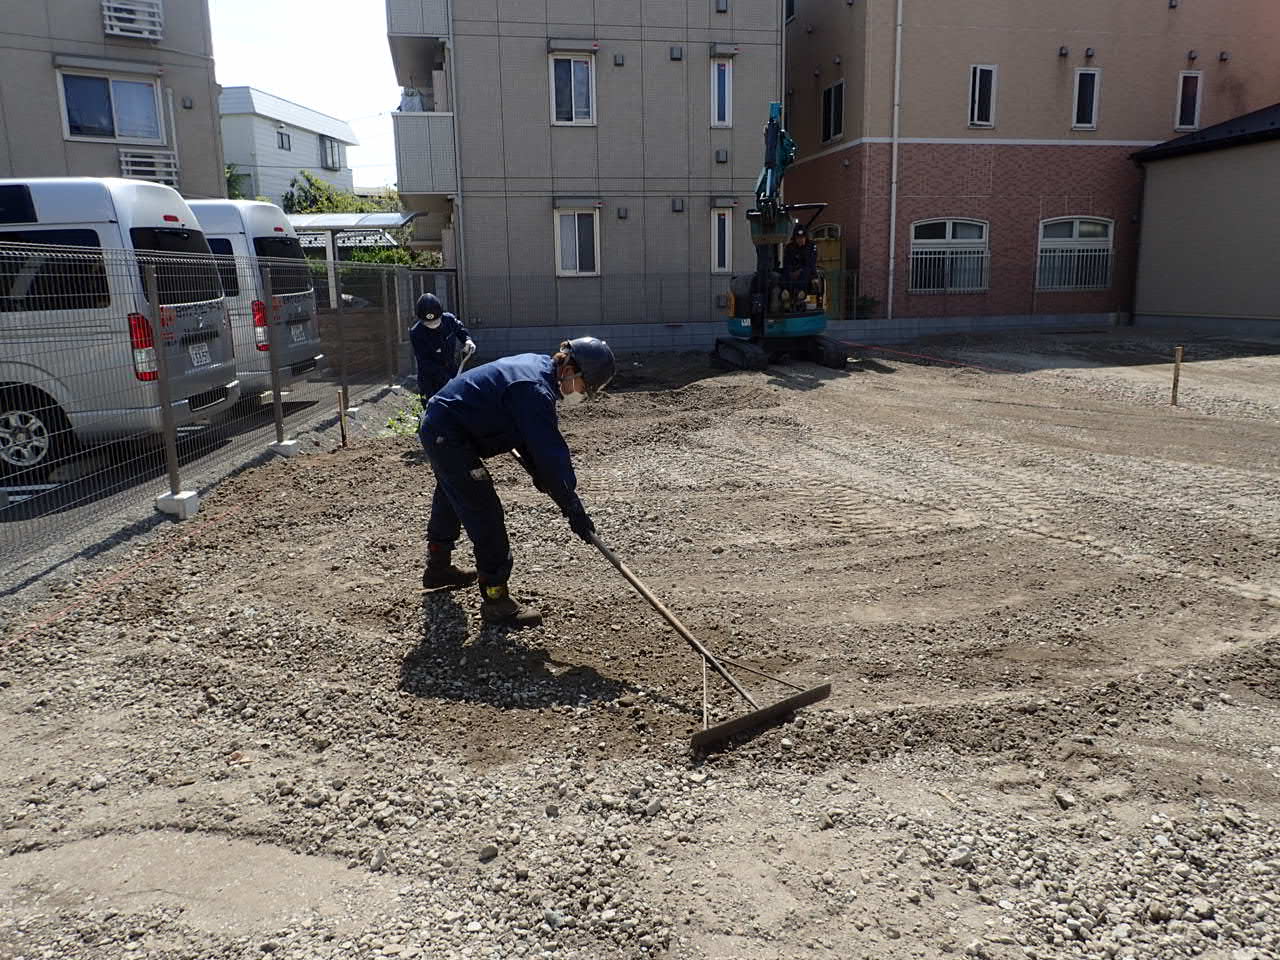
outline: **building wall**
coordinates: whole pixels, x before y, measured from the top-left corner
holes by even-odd
[[[86,57],[163,67],[161,120],[167,144],[138,146],[140,150],[174,149],[168,102],[172,97],[177,152],[181,170],[180,192],[192,198],[225,196],[223,151],[216,107],[218,90],[213,71],[211,31],[206,3],[165,3],[164,36],[160,43],[104,36],[101,0],[63,0],[57,3],[5,2],[0,26],[0,134],[0,176],[120,176],[119,143],[71,141],[64,136],[55,55]],[[191,109],[181,106],[190,97]]]
[[[1136,311],[1140,320],[1153,317],[1280,321],[1280,275],[1276,269],[1276,251],[1280,249],[1280,142],[1269,142],[1158,161],[1147,165],[1143,236],[1138,272]]]
[[[309,170],[319,179],[347,191],[353,190],[353,172],[346,164],[346,144],[339,144],[342,170],[327,170],[322,168],[319,134],[260,115],[225,115],[221,120],[227,163],[236,163],[239,172],[249,174],[251,178],[251,196],[263,196],[276,203],[289,188],[290,181],[303,170]],[[290,135],[291,149],[286,151],[278,146],[278,133],[282,130]]]
[[[1136,0],[1083,0],[1077,2],[981,0],[952,5],[905,0],[895,313],[927,333],[945,328],[938,318],[1080,316],[1084,321],[1132,310],[1142,176],[1130,157],[1138,148],[1173,138],[1180,70],[1202,71],[1202,128],[1275,101],[1280,94],[1280,60],[1272,54],[1280,34],[1280,8],[1267,0],[1232,0],[1218,4],[1182,3],[1177,7]],[[847,260],[858,268],[860,291],[878,300],[878,314],[887,309],[892,118],[896,0],[872,0],[852,5],[796,0],[796,17],[787,27],[788,89],[794,100],[792,130],[800,144],[800,160],[787,177],[787,200],[832,202],[825,219],[843,227]],[[990,223],[991,267],[989,291],[970,295],[908,295],[911,222],[940,217],[975,218]],[[1054,216],[1102,216],[1115,221],[1113,281],[1108,291],[1083,293],[1036,292],[1039,221]],[[969,128],[969,72],[974,63],[998,66],[994,127]],[[1102,69],[1097,130],[1072,130],[1075,70],[1086,66]],[[846,84],[844,135],[832,144],[819,142],[821,90],[842,77]]]
[[[455,7],[456,116],[462,171],[463,215],[470,317],[490,326],[672,324],[718,319],[717,295],[728,291],[729,276],[711,273],[712,197],[739,198],[733,227],[734,267],[751,270],[754,258],[745,217],[763,155],[762,131],[770,101],[779,99],[781,5],[773,0],[732,0],[729,13],[717,14],[712,0],[487,0]],[[548,37],[596,40],[596,127],[552,126]],[[600,278],[556,278],[554,219],[556,197],[600,201]],[[738,44],[733,70],[733,127],[711,128],[711,43]],[[728,150],[728,163],[716,163],[715,151]],[[682,47],[682,60],[671,59],[672,46]],[[672,199],[683,200],[684,211],[673,211]]]

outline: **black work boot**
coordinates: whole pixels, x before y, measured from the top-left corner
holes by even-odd
[[[461,588],[476,582],[477,574],[474,569],[456,567],[451,561],[451,551],[431,544],[428,547],[428,556],[426,568],[423,575],[423,590],[432,591]]]
[[[520,628],[537,626],[542,623],[542,614],[536,610],[523,605],[510,596],[507,585],[503,584],[479,585],[482,597],[481,616],[485,622],[492,625]]]

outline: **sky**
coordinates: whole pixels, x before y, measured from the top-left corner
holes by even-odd
[[[394,146],[390,113],[398,106],[400,90],[396,83],[387,42],[385,4],[380,0],[210,0],[216,79],[223,87],[249,85],[350,123],[361,146],[348,149],[348,159],[357,188],[394,184],[396,176]]]

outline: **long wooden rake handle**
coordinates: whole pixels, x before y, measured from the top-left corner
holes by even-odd
[[[653,595],[648,589],[623,563],[618,556],[603,543],[596,534],[591,533],[591,542],[631,585],[703,659],[718,674],[755,710],[759,708],[755,700],[736,680],[721,663],[714,654],[698,641],[664,604]]]

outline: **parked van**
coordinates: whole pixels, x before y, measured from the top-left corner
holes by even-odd
[[[229,321],[217,270],[194,214],[174,188],[150,182],[111,178],[0,179],[0,472],[32,477],[43,472],[76,445],[160,432],[162,425],[158,386],[158,346],[167,362],[174,419],[179,426],[217,413],[238,401],[240,393]],[[150,321],[144,280],[146,264],[155,264],[160,305],[160,331]]]
[[[262,267],[270,265],[272,297],[277,304],[281,355],[279,364],[283,384],[314,370],[322,359],[314,290],[300,241],[282,210],[273,204],[252,200],[190,200],[189,204],[205,234],[211,250],[217,256],[235,338],[238,374],[244,386],[245,396],[271,389],[270,343]]]

